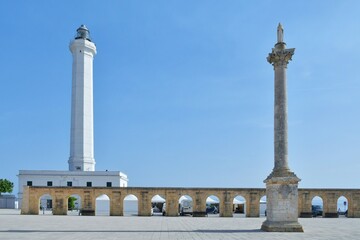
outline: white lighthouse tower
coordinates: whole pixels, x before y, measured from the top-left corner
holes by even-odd
[[[94,146],[93,105],[93,59],[96,53],[96,45],[91,41],[90,33],[85,25],[81,25],[77,30],[75,38],[70,43],[69,47],[72,54],[73,61],[72,66],[72,89],[71,112],[70,156],[68,161],[69,171],[49,170],[19,170],[18,179],[19,177],[19,190],[18,194],[19,202],[19,208],[22,204],[23,186],[42,186],[53,187],[57,186],[68,187],[127,187],[128,181],[127,175],[119,171],[112,171],[104,170],[95,172]],[[47,195],[41,197],[41,203],[45,202],[48,207],[52,205],[51,196]]]
[[[70,151],[70,156],[68,161],[69,167],[69,171],[95,171],[93,121],[93,59],[96,52],[96,46],[91,40],[89,31],[84,24],[77,29],[77,33],[74,40],[71,42],[69,47],[73,57],[72,72],[72,90],[71,113],[71,128]]]

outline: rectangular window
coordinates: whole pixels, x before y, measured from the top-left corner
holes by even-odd
[[[72,187],[72,182],[70,181],[68,181],[67,184],[68,187]]]
[[[87,182],[87,187],[92,187],[92,182]]]
[[[53,185],[52,181],[48,181],[47,184],[47,186],[53,186]]]
[[[32,186],[32,181],[27,181],[27,186]]]
[[[106,185],[108,187],[112,187],[112,182],[107,182]]]

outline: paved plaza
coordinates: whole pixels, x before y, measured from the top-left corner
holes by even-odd
[[[342,218],[334,219],[312,218],[308,219],[300,218],[299,222],[304,226],[305,233],[275,233],[263,232],[259,230],[261,225],[265,218],[230,218],[208,217],[203,218],[181,217],[164,217],[160,216],[146,217],[114,217],[102,216],[90,217],[82,216],[20,215],[18,210],[8,210],[0,209],[0,240],[11,239],[62,239],[66,240],[77,239],[174,239],[328,239],[360,239],[360,218]]]

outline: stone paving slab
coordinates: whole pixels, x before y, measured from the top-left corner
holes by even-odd
[[[304,228],[305,233],[274,233],[262,232],[260,229],[261,225],[265,218],[230,218],[208,217],[203,218],[181,217],[164,217],[160,216],[146,217],[115,217],[101,216],[91,217],[83,216],[19,215],[19,211],[0,209],[0,240],[15,239],[62,239],[66,240],[79,239],[189,239],[303,239],[360,239],[360,219],[341,218],[335,219],[312,218],[308,219],[298,219]]]

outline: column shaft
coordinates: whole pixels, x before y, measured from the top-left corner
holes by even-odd
[[[289,170],[288,163],[288,144],[287,107],[286,77],[286,65],[274,66],[275,74],[275,82],[274,117],[274,170],[276,171]]]

